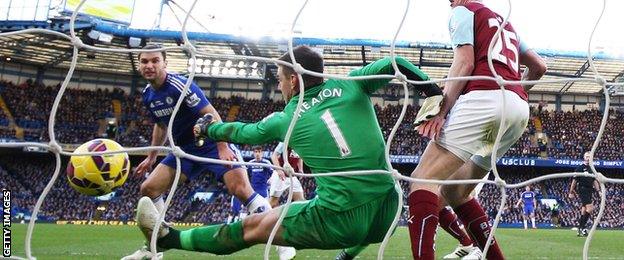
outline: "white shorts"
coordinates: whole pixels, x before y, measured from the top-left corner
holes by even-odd
[[[437,143],[457,156],[464,161],[472,160],[476,164],[487,171],[491,169],[491,156],[500,121],[502,102],[501,90],[477,90],[460,96],[450,112],[438,138]],[[503,126],[503,134],[497,154],[497,158],[502,156],[521,136],[525,130],[529,119],[529,107],[527,102],[511,91],[505,91],[506,108],[505,106],[506,122]]]
[[[283,182],[279,177],[277,173],[273,173],[270,179],[270,183],[269,196],[272,197],[280,197],[284,192],[288,190],[291,184],[291,180],[288,176]],[[303,193],[302,185],[301,184],[297,177],[293,176],[292,178],[293,188],[293,192],[299,192]]]

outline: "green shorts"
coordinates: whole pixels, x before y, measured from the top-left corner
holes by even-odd
[[[380,197],[360,206],[344,211],[335,211],[317,204],[317,198],[308,201],[292,203],[282,223],[284,240],[297,249],[315,248],[320,249],[338,249],[381,242],[394,219],[398,204],[398,195],[393,187],[385,197]]]

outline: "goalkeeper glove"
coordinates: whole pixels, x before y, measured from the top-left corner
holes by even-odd
[[[414,123],[415,127],[417,127],[426,121],[427,121],[437,115],[440,111],[443,100],[444,95],[433,95],[435,96],[430,96],[426,98],[423,104],[419,110]]]
[[[216,122],[213,115],[211,113],[207,113],[202,117],[197,120],[195,125],[194,126],[193,131],[196,141],[196,146],[203,146],[205,138],[207,137],[208,131],[207,131],[209,126]]]

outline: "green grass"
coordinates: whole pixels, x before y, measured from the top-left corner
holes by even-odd
[[[141,234],[135,226],[100,226],[36,224],[32,246],[34,256],[41,260],[52,259],[117,259],[136,250],[142,243],[143,239]],[[576,231],[560,229],[523,230],[519,229],[499,229],[496,234],[499,243],[508,259],[581,259],[584,238],[576,237]],[[624,231],[610,230],[600,230],[594,237],[590,250],[590,259],[623,259]],[[264,246],[260,245],[239,252],[230,256],[217,256],[209,254],[173,250],[165,253],[166,259],[213,259],[220,258],[243,259],[261,259],[263,254]],[[385,259],[411,259],[409,237],[405,226],[397,230],[385,252]],[[24,239],[26,231],[26,225],[20,224],[12,224],[12,251],[14,256],[24,256]],[[436,246],[438,259],[455,248],[456,242],[447,234],[443,230],[439,229]],[[296,259],[333,259],[338,250],[323,251],[319,250],[300,250]],[[368,248],[360,255],[362,259],[376,259],[378,244]],[[274,249],[272,251],[272,259],[277,259]]]

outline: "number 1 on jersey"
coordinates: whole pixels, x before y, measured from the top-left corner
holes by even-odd
[[[322,114],[321,118],[330,132],[339,150],[341,157],[345,157],[351,154],[351,151],[348,145],[342,132],[338,126],[330,110],[328,109]]]

